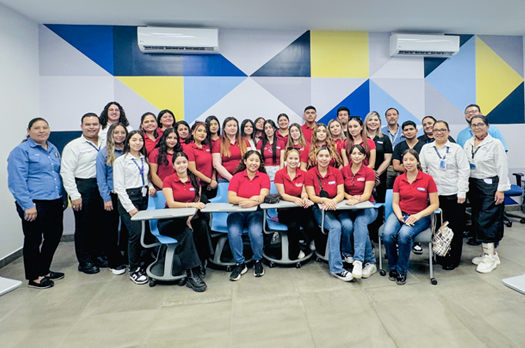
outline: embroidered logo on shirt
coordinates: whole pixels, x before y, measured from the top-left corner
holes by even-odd
[[[425,188],[421,187],[417,187],[417,190],[420,191],[424,192],[427,190]]]
[[[295,183],[295,186],[298,187],[302,187],[303,186],[302,183]]]

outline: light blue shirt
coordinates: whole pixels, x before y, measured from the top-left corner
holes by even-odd
[[[381,132],[389,137],[390,140],[392,144],[392,148],[393,148],[398,144],[406,140],[402,132],[401,126],[398,125],[398,129],[397,132],[393,134],[389,132],[388,126],[385,126],[381,128]]]
[[[114,190],[113,177],[113,167],[108,165],[106,161],[107,157],[107,151],[106,146],[99,151],[96,160],[96,176],[98,188],[101,196],[104,202],[112,201],[111,200],[110,192]],[[116,159],[123,154],[123,151],[117,148],[115,148]]]
[[[474,136],[474,135],[471,130],[470,126],[463,130],[458,134],[456,142],[461,146],[464,147],[464,146],[467,141],[468,140]],[[488,134],[497,139],[501,141],[506,152],[508,149],[504,139],[503,136],[499,130],[499,129],[492,125],[491,124],[488,130]]]
[[[30,138],[23,142],[13,149],[9,155],[8,160],[8,187],[17,202],[24,211],[36,206],[32,200],[53,200],[61,198],[63,191],[60,173],[61,157],[56,147],[48,141],[47,144],[47,150]]]

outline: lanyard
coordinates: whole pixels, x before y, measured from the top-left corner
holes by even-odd
[[[392,135],[390,131],[388,129],[388,135],[390,139],[393,146],[394,146],[394,144],[398,136],[400,131],[400,127],[398,125],[398,130],[396,132],[393,136],[393,137],[392,139]]]
[[[93,147],[98,153],[100,150],[99,148],[98,148],[92,143],[88,141],[86,141],[86,143]]]
[[[141,174],[142,182],[142,186],[145,186],[144,171],[144,161],[142,157],[141,158],[141,167],[139,167],[139,166],[135,160],[135,159],[132,158],[133,163],[136,165],[139,170],[140,176]]]
[[[475,152],[473,147],[471,150],[472,159],[474,159],[474,158],[476,154],[479,150],[481,147],[482,146],[478,146]]]
[[[447,155],[448,155],[449,151],[449,147],[447,146],[446,154],[442,157],[441,156],[439,153],[438,149],[434,146],[434,149],[440,160],[445,160]]]

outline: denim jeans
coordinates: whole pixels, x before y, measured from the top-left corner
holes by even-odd
[[[355,261],[359,261],[363,263],[368,263],[375,264],[376,260],[373,253],[368,231],[368,225],[376,219],[378,214],[377,209],[373,208],[368,209],[350,210],[342,213],[341,215],[346,215],[348,218],[351,226],[350,233],[347,238],[344,236],[342,237],[347,239],[342,241],[343,247],[343,255],[348,248],[346,243],[351,243],[351,238],[353,234],[354,248],[353,257]]]
[[[390,269],[396,269],[399,274],[406,274],[408,270],[409,259],[414,237],[429,227],[431,222],[430,216],[426,216],[415,222],[413,226],[408,226],[400,222],[395,213],[391,213],[385,223],[382,239],[385,245],[386,252]],[[396,239],[398,244],[398,252],[396,249]]]
[[[262,259],[263,243],[263,212],[259,207],[258,210],[254,212],[233,212],[228,214],[227,220],[229,244],[232,251],[235,262],[240,264],[244,262],[242,234],[245,227],[248,229],[249,238],[253,253],[253,259],[257,261]]]
[[[328,252],[329,268],[331,273],[339,273],[344,270],[341,255],[341,243],[342,237],[349,240],[352,226],[351,221],[348,216],[337,211],[325,211],[324,220],[324,229],[328,231]],[[313,209],[315,218],[320,227],[322,224],[322,211],[317,204],[314,204]]]

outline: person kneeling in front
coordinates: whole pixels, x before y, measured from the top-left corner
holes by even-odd
[[[264,269],[262,264],[263,238],[263,212],[258,206],[264,201],[264,197],[269,193],[270,187],[270,180],[265,170],[261,154],[255,150],[250,150],[243,157],[230,182],[228,190],[228,199],[229,203],[238,205],[243,208],[258,207],[256,211],[246,212],[233,212],[229,213],[227,220],[229,242],[234,258],[236,265],[230,276],[230,280],[235,281],[240,279],[242,275],[246,273],[248,269],[244,262],[242,234],[244,227],[248,227],[248,232],[255,262],[254,269],[254,277],[260,277],[264,275]]]

